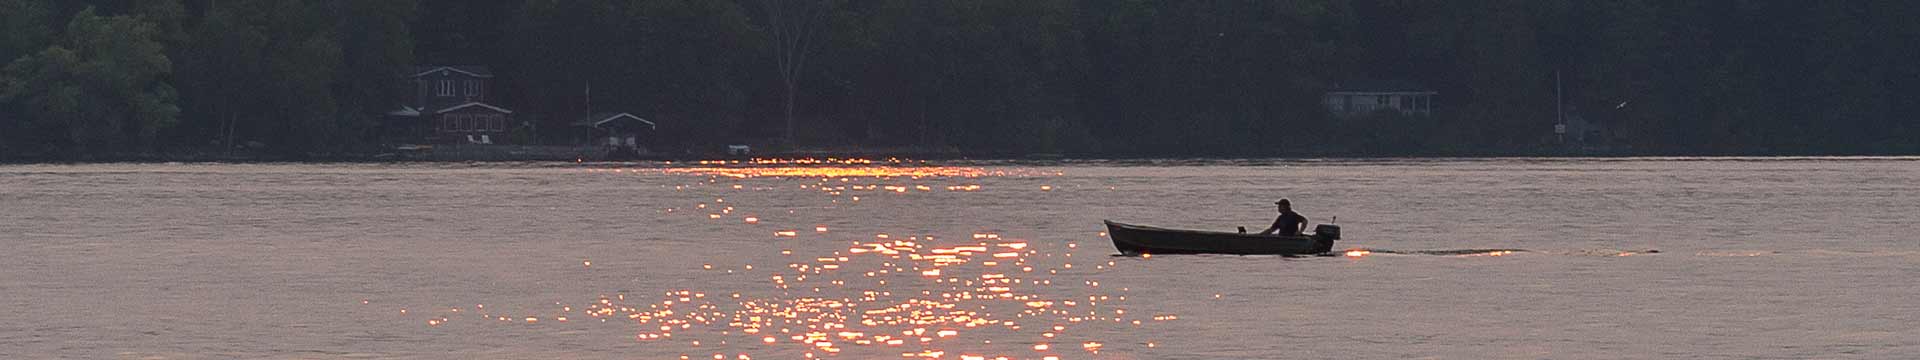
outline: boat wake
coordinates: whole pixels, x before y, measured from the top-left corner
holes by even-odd
[[[1507,256],[1522,253],[1571,256],[1597,256],[1612,257],[1662,254],[1658,249],[1636,250],[1598,249],[1563,251],[1547,251],[1505,248],[1483,249],[1450,249],[1428,250],[1399,250],[1383,249],[1356,248],[1334,253],[1330,255],[1361,256],[1375,254],[1410,255],[1445,256]]]
[[[1462,249],[1408,250],[1398,250],[1357,247],[1342,250],[1338,249],[1326,253],[1291,255],[1284,254],[1250,255],[1215,254],[1202,254],[1196,256],[1279,257],[1291,258],[1310,257],[1362,257],[1376,255],[1409,256],[1490,257],[1511,256],[1524,253],[1529,254],[1572,256],[1617,257],[1647,255],[1658,255],[1663,253],[1658,249],[1638,250],[1595,249],[1583,250],[1550,251],[1504,248]],[[1738,252],[1737,255],[1721,255],[1724,256],[1759,256],[1746,252]],[[1140,255],[1113,254],[1114,257],[1137,257]]]
[[[1421,255],[1458,256],[1474,255],[1497,256],[1528,251],[1521,249],[1457,249],[1435,250],[1418,250],[1400,251],[1384,249],[1354,249],[1349,251],[1364,251],[1369,253],[1388,254]]]
[[[1789,250],[1715,249],[1692,251],[1664,251],[1656,249],[1636,250],[1604,249],[1473,249],[1404,250],[1380,249],[1357,247],[1344,250],[1338,250],[1316,256],[1347,256],[1351,257],[1373,255],[1422,256],[1448,256],[1461,257],[1484,256],[1503,256],[1524,254],[1581,257],[1619,257],[1660,255],[1699,257],[1742,258],[1781,256],[1839,257],[1900,257],[1920,259],[1920,251],[1876,250],[1853,251],[1845,250]]]

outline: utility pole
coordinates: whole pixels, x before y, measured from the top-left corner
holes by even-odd
[[[1564,102],[1561,73],[1558,69],[1555,73],[1556,87],[1556,120],[1555,131],[1557,142],[1561,144],[1565,144],[1565,134],[1567,130],[1564,114]]]

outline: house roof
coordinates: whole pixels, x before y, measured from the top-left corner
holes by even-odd
[[[436,111],[435,114],[440,114],[471,107],[480,107],[502,113],[508,114],[512,114],[513,111],[498,107],[479,102],[469,102],[462,104],[453,106]]]
[[[645,124],[650,128],[657,129],[657,124],[649,120],[624,112],[618,113],[597,113],[588,117],[572,123],[571,125],[578,126],[585,126],[597,128],[606,123],[622,119],[631,119]]]
[[[493,77],[490,68],[486,66],[476,66],[472,65],[456,66],[448,66],[431,65],[427,66],[414,66],[408,78],[419,77],[443,70],[454,72],[463,73],[473,77],[488,78]]]
[[[1432,89],[1411,81],[1401,80],[1352,80],[1354,81],[1336,82],[1327,91],[1329,92],[1435,92]]]

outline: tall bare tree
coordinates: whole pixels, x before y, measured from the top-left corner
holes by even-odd
[[[816,47],[816,36],[825,25],[825,19],[833,5],[831,1],[802,0],[762,0],[768,31],[773,47],[777,69],[782,79],[784,94],[784,117],[785,122],[784,141],[791,146],[794,142],[796,128],[795,117],[797,83],[806,64],[806,60]]]

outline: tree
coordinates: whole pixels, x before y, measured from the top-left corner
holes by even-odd
[[[51,40],[54,28],[52,15],[54,8],[45,0],[0,0],[0,61],[10,61],[45,48]]]
[[[337,37],[337,17],[326,10],[333,2],[312,0],[219,1],[211,6],[192,37],[182,68],[182,75],[193,80],[186,85],[192,117],[205,123],[198,128],[212,130],[212,139],[221,139],[223,144],[244,144],[241,139],[263,141],[271,150],[286,156],[302,156],[308,152],[335,150],[353,139],[343,135],[334,87],[340,76],[343,61],[342,48]]]
[[[252,124],[241,125],[242,120],[252,120],[251,116],[242,119],[250,110],[249,104],[260,103],[262,94],[253,83],[267,75],[262,50],[271,39],[258,27],[249,25],[244,21],[248,15],[237,6],[245,3],[229,2],[211,4],[204,12],[183,48],[176,51],[180,64],[179,75],[187,121],[183,126],[191,138],[211,140],[229,151],[237,144],[245,144],[234,139],[255,128]]]
[[[1322,151],[1385,155],[1535,151],[1551,137],[1556,73],[1564,75],[1566,105],[1609,128],[1620,144],[1650,153],[1876,153],[1920,151],[1920,97],[1920,63],[1920,7],[1909,2],[1651,1],[1491,0],[1454,3],[1413,0],[1178,1],[1130,0],[823,0],[0,0],[0,136],[0,154],[35,148],[81,155],[262,142],[274,151],[294,156],[366,145],[376,121],[401,97],[393,83],[410,64],[491,65],[497,75],[488,101],[512,108],[551,138],[590,109],[633,112],[660,122],[662,136],[689,145],[762,137],[797,143],[911,146],[982,153],[1087,152],[1117,155],[1289,155]],[[1439,90],[1433,117],[1332,118],[1318,101],[1327,87],[1363,79],[1408,80]]]
[[[752,48],[752,33],[743,9],[731,1],[644,0],[640,1],[560,1],[538,0],[526,2],[513,26],[502,63],[509,64],[503,72],[530,79],[516,84],[515,92],[530,94],[523,111],[552,116],[540,127],[565,130],[571,121],[586,117],[589,103],[595,112],[631,112],[658,122],[663,139],[692,143],[720,141],[738,129],[749,107],[741,70]],[[591,99],[587,99],[587,86],[591,85]]]
[[[332,85],[332,95],[338,102],[335,117],[342,128],[336,141],[344,143],[363,143],[375,138],[381,114],[393,109],[405,93],[395,84],[414,63],[414,42],[409,23],[418,11],[418,4],[412,0],[347,0],[326,2],[330,12],[337,15],[333,33],[340,48],[341,61],[336,80]]]
[[[65,132],[65,143],[49,144],[68,147],[79,155],[137,150],[150,152],[160,130],[174,125],[178,111],[174,89],[162,80],[172,69],[171,61],[164,54],[153,24],[132,16],[98,16],[90,6],[75,15],[66,27],[57,44],[30,56],[22,57],[6,67],[0,101],[22,103],[32,127]]]
[[[787,0],[761,0],[764,10],[765,32],[771,41],[777,71],[780,77],[784,98],[783,110],[785,122],[784,141],[791,145],[794,141],[796,127],[794,114],[798,81],[806,67],[809,55],[816,49],[819,42],[818,36],[828,15],[836,5],[831,1]]]
[[[52,5],[46,0],[0,0],[0,65],[47,47],[52,37],[54,20]],[[42,137],[29,132],[23,112],[20,108],[0,101],[0,160],[14,153],[13,147]]]

